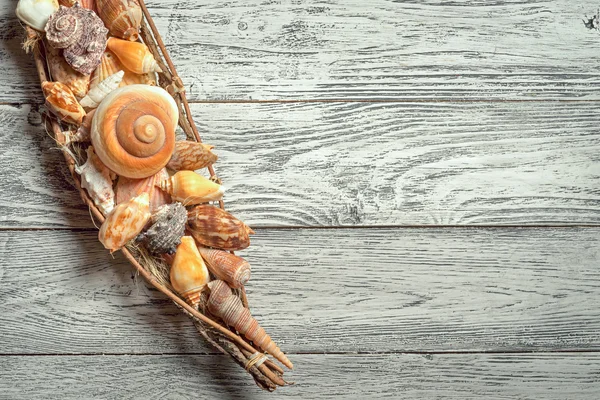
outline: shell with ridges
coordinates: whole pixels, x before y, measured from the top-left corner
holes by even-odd
[[[111,92],[119,87],[124,75],[124,71],[120,71],[105,79],[93,88],[88,91],[87,95],[79,103],[84,107],[89,108],[93,108],[97,107],[102,100]]]
[[[111,51],[107,49],[102,56],[100,63],[91,76],[90,85],[90,89],[94,87],[107,78],[120,70],[124,71],[124,75],[119,87],[136,84],[156,85],[156,77],[154,73],[141,74],[137,74],[126,69],[116,56]]]
[[[210,151],[214,148],[214,146],[192,141],[179,141],[175,143],[173,155],[167,166],[169,168],[176,171],[185,170],[190,170],[192,171],[206,167],[213,164],[217,161],[217,156]]]
[[[196,309],[200,299],[200,294],[204,287],[210,280],[209,272],[191,236],[182,236],[181,243],[177,248],[170,272],[170,282],[174,289],[191,305]]]
[[[46,103],[51,110],[62,120],[68,123],[80,125],[83,119],[86,114],[84,110],[81,106],[68,86],[59,82],[44,82],[42,85],[42,89],[46,99]]]
[[[192,208],[188,213],[188,220],[189,230],[192,235],[200,245],[226,250],[241,250],[248,247],[250,243],[249,235],[255,233],[252,229],[229,213],[217,207],[209,205],[199,205]]]
[[[118,58],[123,65],[129,70],[138,74],[143,74],[151,72],[162,72],[156,61],[146,45],[142,43],[128,41],[112,37],[108,39],[107,46]]]
[[[198,204],[221,199],[224,193],[224,189],[221,185],[217,184],[206,178],[192,171],[179,171],[170,178],[159,183],[160,188],[171,195],[174,200],[182,202],[185,206]]]
[[[128,242],[137,236],[143,229],[150,218],[149,205],[149,197],[147,193],[142,194],[126,202],[117,205],[113,210],[106,218],[99,231],[99,240],[105,247],[113,252],[123,247]]]
[[[50,16],[60,8],[57,0],[19,0],[16,9],[16,15],[22,22],[39,31],[44,32],[46,24]]]
[[[265,331],[252,316],[247,308],[244,307],[239,297],[235,296],[227,283],[221,280],[216,280],[208,283],[210,294],[208,300],[208,310],[213,314],[219,317],[229,326],[233,327],[262,350],[269,353],[287,367],[292,369],[293,365],[290,361]]]
[[[165,168],[150,177],[138,179],[133,179],[121,176],[118,181],[116,187],[116,198],[117,204],[127,201],[136,196],[145,192],[149,194],[150,210],[151,212],[155,212],[160,206],[171,203],[171,197],[166,193],[156,186],[157,183],[170,177]]]
[[[134,0],[97,0],[97,4],[98,14],[108,28],[111,35],[127,40],[134,41],[138,40],[142,17],[142,11],[138,2]]]
[[[62,83],[69,87],[77,99],[81,99],[87,94],[90,82],[90,76],[82,74],[76,71],[67,63],[59,50],[52,47],[48,46],[46,54],[47,54],[48,66],[52,80]]]
[[[177,105],[171,96],[164,89],[152,86],[142,85],[131,85],[114,90],[99,105],[92,122],[91,133],[91,139],[98,155],[109,168],[121,176],[138,179],[154,175],[166,165],[172,154],[175,141],[175,130],[179,117]]]
[[[205,261],[208,268],[218,279],[225,281],[233,288],[240,288],[246,284],[250,278],[251,268],[249,263],[243,258],[226,251],[201,247],[199,247],[199,252]]]
[[[90,197],[103,215],[107,215],[113,210],[115,203],[115,196],[112,181],[115,176],[101,161],[94,152],[93,146],[89,146],[87,150],[87,159],[86,163],[75,168],[76,172],[81,175],[81,186],[86,189]]]
[[[174,253],[177,247],[181,242],[181,237],[185,235],[185,227],[187,219],[187,210],[179,202],[162,206],[153,213],[151,218],[152,226],[147,230],[139,235],[136,240],[143,243],[148,251],[153,255],[170,254]]]

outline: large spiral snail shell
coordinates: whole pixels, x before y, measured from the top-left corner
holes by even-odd
[[[175,102],[171,96],[162,88],[145,85],[131,85],[114,90],[99,105],[92,121],[91,134],[91,140],[98,155],[105,165],[120,176],[138,179],[148,177],[157,173],[167,164],[172,155],[175,142],[175,131],[178,121],[178,110]]]

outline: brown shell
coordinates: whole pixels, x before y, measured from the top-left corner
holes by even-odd
[[[156,186],[157,183],[169,177],[168,172],[164,168],[157,173],[147,178],[135,179],[128,178],[123,176],[119,177],[116,188],[116,198],[117,204],[127,201],[134,197],[135,197],[144,192],[148,193],[150,198],[150,211],[154,212],[160,207],[171,202],[171,197],[166,193]]]
[[[98,13],[111,35],[127,40],[134,41],[138,40],[142,17],[142,11],[139,3],[135,0],[97,0]]]
[[[74,70],[66,61],[63,57],[60,50],[52,47],[48,47],[47,52],[48,64],[52,80],[60,82],[64,84],[70,88],[76,98],[81,99],[87,94],[91,76],[82,74]]]
[[[224,280],[233,288],[240,288],[246,284],[249,281],[251,269],[250,264],[243,258],[226,251],[201,247],[198,248],[209,269],[217,279]]]
[[[42,89],[46,99],[46,103],[50,110],[55,114],[64,122],[80,125],[83,119],[86,114],[84,110],[78,102],[71,90],[65,84],[58,82],[51,82],[47,81],[42,84]]]
[[[185,233],[185,226],[187,219],[187,211],[180,202],[171,204],[164,205],[157,209],[151,217],[152,225],[149,229],[138,236],[136,240],[143,243],[148,251],[154,255],[160,255],[166,253],[171,254],[175,252],[176,248],[181,242],[181,238]]]
[[[239,250],[247,248],[250,244],[250,240],[249,235],[255,233],[252,229],[229,213],[217,207],[209,205],[199,205],[192,208],[188,213],[188,220],[189,230],[199,244],[207,247],[211,247],[224,250]]]
[[[192,171],[206,167],[216,162],[218,157],[210,151],[215,147],[206,144],[190,141],[177,141],[175,144],[175,148],[171,159],[167,165],[167,167],[175,171],[186,170]]]
[[[208,283],[210,294],[208,300],[208,310],[213,314],[220,318],[229,326],[233,327],[262,350],[270,354],[290,369],[294,367],[290,361],[265,331],[252,316],[247,308],[244,307],[240,299],[232,293],[231,288],[223,280],[216,280]]]

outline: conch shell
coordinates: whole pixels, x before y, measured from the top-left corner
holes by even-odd
[[[124,75],[124,71],[120,71],[105,79],[93,88],[88,91],[87,95],[79,103],[84,107],[89,108],[93,108],[97,107],[102,100],[110,93],[119,87]]]
[[[177,248],[170,272],[170,280],[173,287],[195,309],[200,301],[200,294],[204,287],[210,280],[209,272],[200,255],[192,237],[184,235],[181,239],[181,243]]]
[[[87,94],[91,76],[82,74],[74,70],[65,60],[58,49],[48,46],[47,50],[48,66],[52,80],[62,83],[69,87],[77,99],[81,99]]]
[[[127,201],[145,192],[149,194],[150,211],[154,212],[160,207],[171,202],[171,197],[166,193],[156,186],[157,183],[169,178],[168,172],[164,168],[157,172],[156,174],[146,178],[138,179],[133,179],[121,176],[118,181],[116,187],[116,196],[117,204]]]
[[[97,0],[98,13],[108,29],[111,35],[127,40],[134,41],[138,41],[140,27],[142,18],[142,11],[139,4],[136,0]]]
[[[224,191],[223,187],[200,175],[192,171],[179,171],[170,178],[159,183],[159,187],[171,195],[174,200],[182,202],[186,206],[218,200],[222,198]]]
[[[102,101],[98,107],[92,122],[91,135],[92,142],[100,159],[112,170],[121,176],[138,179],[152,176],[165,167],[173,152],[175,140],[175,131],[178,121],[178,108],[172,97],[162,88],[144,85],[130,85],[113,91]]]
[[[210,151],[215,147],[213,146],[192,141],[176,141],[173,155],[167,166],[169,168],[176,171],[185,170],[190,170],[192,171],[206,167],[216,162],[217,156]]]
[[[208,310],[213,314],[219,317],[229,326],[234,327],[236,331],[240,333],[250,340],[258,347],[265,352],[269,353],[287,367],[292,369],[293,365],[290,361],[265,331],[252,316],[247,308],[244,307],[240,299],[232,293],[231,288],[223,280],[216,280],[208,283],[210,294],[208,300]]]
[[[117,205],[111,213],[106,218],[99,231],[99,240],[105,247],[113,252],[121,248],[128,242],[137,236],[143,229],[150,218],[149,205],[149,197],[147,193],[143,193],[127,202]]]
[[[60,8],[57,0],[19,0],[16,9],[16,15],[22,22],[39,31],[44,32],[46,24],[50,16]]]
[[[124,71],[124,75],[119,87],[135,84],[139,84],[156,85],[156,77],[154,73],[149,73],[140,75],[127,70],[114,54],[109,50],[105,50],[99,65],[91,76],[90,89],[93,88],[108,77],[120,71]]]
[[[113,210],[115,202],[115,195],[113,189],[112,181],[115,177],[113,173],[104,165],[94,152],[93,146],[89,146],[87,150],[87,159],[86,163],[75,168],[76,172],[81,175],[81,186],[86,189],[90,197],[105,217]]]
[[[148,230],[138,235],[136,241],[143,243],[148,251],[153,255],[170,254],[175,253],[176,249],[185,233],[185,227],[187,219],[187,211],[180,202],[161,206],[151,217],[152,225]]]
[[[189,231],[199,244],[207,247],[211,247],[226,250],[241,250],[248,247],[250,243],[249,235],[255,233],[252,229],[229,213],[217,207],[209,205],[199,205],[192,208],[188,213],[188,219]]]
[[[112,37],[108,39],[107,46],[118,58],[125,67],[132,72],[139,74],[143,74],[151,72],[162,72],[155,59],[145,44],[137,42],[133,42]]]
[[[81,106],[68,86],[59,82],[47,82],[42,83],[42,89],[46,99],[46,103],[51,110],[62,120],[68,123],[80,125],[83,119],[86,114],[84,110]]]
[[[201,247],[199,247],[199,251],[207,266],[211,273],[221,280],[225,281],[233,288],[241,288],[249,281],[251,270],[250,264],[243,258],[226,251]]]

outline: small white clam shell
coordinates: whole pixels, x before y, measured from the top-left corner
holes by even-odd
[[[104,98],[113,91],[118,88],[124,76],[124,71],[120,71],[111,75],[90,90],[84,98],[79,103],[84,107],[89,108],[93,108],[97,107]]]
[[[44,32],[46,24],[50,16],[60,8],[57,0],[19,0],[16,9],[16,15],[22,22],[39,31]]]

